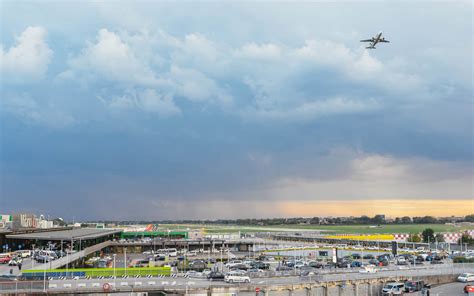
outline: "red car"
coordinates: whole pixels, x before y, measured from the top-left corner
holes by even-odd
[[[474,294],[474,285],[469,284],[465,286],[464,289],[464,293],[466,293],[466,294],[470,292],[473,292]]]
[[[0,264],[5,264],[9,263],[12,258],[8,256],[4,256],[6,257],[0,257]]]

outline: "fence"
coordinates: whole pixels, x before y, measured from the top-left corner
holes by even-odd
[[[166,276],[171,274],[171,267],[154,267],[152,268],[95,268],[73,269],[67,269],[41,270],[27,270],[23,272],[23,276],[29,278],[42,278],[46,274],[47,277],[58,277],[62,276],[69,277],[86,277],[84,276],[96,277],[105,276],[103,277],[118,276],[122,276],[126,275],[131,276],[144,276],[149,275],[153,276],[164,275]]]
[[[47,289],[48,285],[48,282],[38,281],[0,281],[0,294],[2,294],[6,292],[7,291],[31,291],[29,292],[37,291],[41,291],[46,287]]]

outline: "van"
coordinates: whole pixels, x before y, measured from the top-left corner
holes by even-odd
[[[382,295],[384,296],[401,295],[404,293],[405,285],[404,283],[398,282],[391,282],[393,283],[388,283],[383,287],[382,291]]]
[[[19,250],[14,252],[16,256],[23,258],[27,258],[31,256],[31,250]]]

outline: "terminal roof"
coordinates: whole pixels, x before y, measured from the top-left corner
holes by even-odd
[[[11,239],[21,239],[44,240],[86,240],[99,238],[110,235],[122,232],[122,230],[112,229],[106,229],[84,228],[78,228],[74,229],[53,231],[38,232],[17,234],[12,234],[6,235],[6,238]]]

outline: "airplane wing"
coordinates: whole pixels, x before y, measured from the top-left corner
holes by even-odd
[[[374,40],[372,39],[366,39],[364,40],[360,40],[360,42],[371,42]]]
[[[381,42],[390,43],[390,41],[383,39],[378,42]]]

